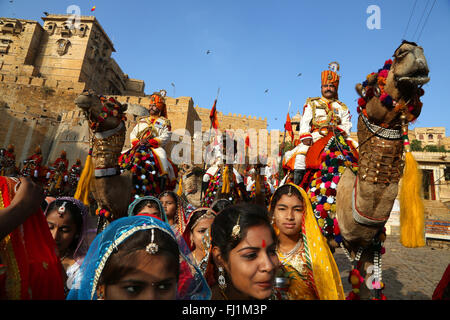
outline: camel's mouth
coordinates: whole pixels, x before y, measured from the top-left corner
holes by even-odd
[[[422,85],[427,83],[430,79],[428,76],[428,72],[424,70],[419,70],[415,72],[414,73],[403,76],[399,76],[396,81],[403,82],[407,82],[416,85]]]
[[[91,103],[90,99],[85,96],[79,96],[79,97],[75,99],[75,103],[79,108],[84,109],[88,109],[91,105]]]

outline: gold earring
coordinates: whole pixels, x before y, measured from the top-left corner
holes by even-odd
[[[105,289],[104,285],[100,285],[97,289],[97,300],[105,300]]]
[[[226,280],[224,275],[224,271],[223,267],[219,266],[218,268],[219,274],[218,279],[218,283],[221,290],[225,290],[226,286],[227,288]]]

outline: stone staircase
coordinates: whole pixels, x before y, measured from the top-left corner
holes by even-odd
[[[448,207],[448,203],[444,203],[438,200],[424,200],[426,232],[427,235],[426,240],[427,245],[432,247],[450,249],[450,240],[440,237],[443,235],[447,237],[450,233],[450,226],[448,226],[450,223],[450,208]],[[431,231],[434,227],[437,231],[437,236],[432,236],[435,231]],[[448,227],[444,226],[447,225]]]
[[[424,202],[425,215],[426,219],[434,219],[439,220],[450,221],[450,209],[447,205],[442,202],[438,200],[423,200]]]

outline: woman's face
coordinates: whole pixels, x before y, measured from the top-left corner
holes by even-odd
[[[159,217],[161,217],[161,214],[159,209],[148,205],[144,207],[136,214],[150,214]]]
[[[168,220],[172,220],[174,217],[176,213],[177,205],[176,200],[174,199],[169,195],[164,195],[166,196],[162,196],[160,199]]]
[[[171,264],[171,260],[167,256],[158,254],[154,255],[150,254],[144,250],[138,250],[135,259],[136,263],[127,274],[114,284],[100,285],[96,292],[99,294],[99,290],[103,291],[105,300],[175,300],[177,291],[177,277],[175,268]]]
[[[48,213],[47,218],[48,225],[52,236],[56,243],[58,257],[62,257],[64,255],[74,239],[77,231],[77,227],[75,223],[72,218],[71,214],[67,210],[61,217],[56,209]]]
[[[272,237],[272,234],[268,226],[264,225],[248,227],[246,237],[232,250],[230,251],[228,261],[223,265],[230,277],[234,287],[239,291],[253,298],[260,299],[267,299],[271,294],[275,276],[275,272],[279,265],[279,261],[276,252],[276,245]]]
[[[302,200],[301,200],[294,194],[290,196],[284,193],[276,204],[273,212],[274,222],[281,233],[287,236],[298,235],[300,233],[302,226],[301,224],[304,211],[304,205]]]
[[[214,218],[204,218],[200,220],[199,220],[195,227],[194,228],[191,232],[191,239],[194,245],[195,249],[199,249],[204,250],[203,244],[202,240],[204,235],[207,230],[212,224],[214,220]]]

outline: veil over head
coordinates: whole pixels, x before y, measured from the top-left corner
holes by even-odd
[[[278,188],[273,194],[270,202],[269,211],[272,216],[276,204],[275,202],[277,195],[285,189],[291,188],[288,194],[296,195],[292,190],[297,190],[302,198],[305,206],[305,211],[302,218],[302,227],[300,231],[304,242],[306,258],[307,262],[308,278],[320,300],[340,300],[345,299],[341,278],[334,258],[327,243],[326,239],[323,235],[319,227],[315,218],[310,200],[305,191],[295,184],[289,183]],[[273,225],[276,233],[280,233],[276,225]]]
[[[88,207],[78,200],[72,197],[59,197],[51,201],[65,201],[69,202],[73,204],[77,207],[82,218],[82,224],[78,239],[78,242],[73,254],[73,259],[79,264],[81,264],[83,258],[86,254],[89,248],[90,243],[92,242],[96,234],[96,228],[89,228],[89,221],[88,223],[89,215],[89,211]],[[46,217],[48,213],[48,206],[45,213]]]
[[[140,215],[121,218],[114,221],[101,233],[94,239],[85,258],[72,288],[67,298],[69,300],[97,300],[97,294],[96,290],[100,276],[113,251],[136,232],[157,229],[169,235],[178,245],[180,256],[180,273],[178,283],[177,300],[206,300],[211,298],[211,292],[205,280],[200,271],[192,261],[191,254],[184,241],[179,241],[169,224],[150,216]]]
[[[168,223],[168,220],[164,209],[161,202],[157,197],[151,196],[145,196],[137,198],[129,205],[128,210],[128,216],[134,216],[138,214],[137,212],[134,212],[138,204],[144,201],[150,201],[156,203],[160,212],[163,221],[167,223]]]

